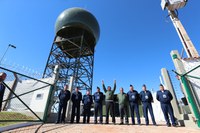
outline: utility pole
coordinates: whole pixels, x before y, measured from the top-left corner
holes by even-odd
[[[197,51],[189,37],[186,31],[178,17],[175,11],[185,6],[187,2],[187,0],[162,0],[161,2],[161,6],[163,10],[167,9],[172,22],[173,22],[173,24],[177,32],[182,43],[186,53],[188,57],[189,58],[195,58],[199,57],[199,55]]]
[[[199,55],[197,51],[189,37],[187,33],[177,15],[176,12],[179,8],[181,8],[185,6],[187,2],[187,0],[161,0],[161,6],[163,10],[167,9],[170,17],[182,43],[186,53],[189,59],[194,60],[194,58],[199,58]],[[186,76],[188,72],[186,72],[184,66],[183,61],[178,53],[178,51],[172,51],[171,54],[175,67],[177,70],[177,72],[175,72],[180,78],[181,84],[183,88],[183,91],[188,102],[189,107],[192,113],[191,117],[193,121],[192,122],[193,125],[200,127],[200,112],[198,108],[199,108],[197,101],[197,97],[194,94],[194,88],[191,86],[190,81]],[[192,70],[188,71],[191,72],[191,71]]]

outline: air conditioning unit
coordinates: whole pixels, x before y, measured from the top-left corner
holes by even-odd
[[[162,10],[165,10],[167,8],[169,10],[173,11],[177,9],[181,8],[185,6],[187,2],[187,0],[161,0],[161,4]]]

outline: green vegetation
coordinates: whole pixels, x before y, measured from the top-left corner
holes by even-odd
[[[0,122],[0,127],[2,127],[12,125],[18,123],[16,122]]]
[[[5,126],[6,126],[18,123],[23,121],[30,120],[34,120],[34,118],[29,116],[27,116],[24,114],[23,114],[16,112],[0,112],[0,127]]]
[[[0,115],[0,120],[33,120],[33,118],[29,116],[27,116],[24,114],[19,113],[17,112],[18,113],[14,112],[1,112]]]

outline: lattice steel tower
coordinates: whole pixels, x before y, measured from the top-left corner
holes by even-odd
[[[63,11],[58,17],[55,24],[55,33],[56,33],[51,49],[46,65],[43,76],[44,78],[52,76],[54,71],[55,66],[58,65],[58,70],[59,72],[57,84],[57,90],[54,95],[56,96],[58,91],[64,84],[68,83],[70,77],[73,76],[74,80],[73,86],[78,86],[82,89],[92,89],[93,77],[93,70],[94,58],[95,46],[99,38],[100,32],[99,24],[94,16],[89,12],[83,9],[79,8],[70,8]]]

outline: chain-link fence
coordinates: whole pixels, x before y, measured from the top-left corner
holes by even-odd
[[[6,87],[5,90],[3,97],[2,105],[2,110],[0,113],[0,123],[4,122],[35,121],[44,121],[48,110],[49,100],[50,102],[49,96],[50,92],[53,88],[53,84],[54,80],[53,78],[37,79],[30,77],[2,67],[0,67],[0,72],[5,72],[7,75],[6,79],[2,84]]]

